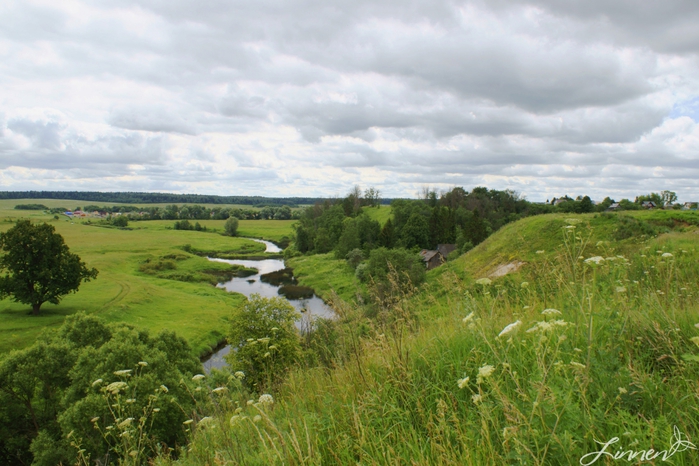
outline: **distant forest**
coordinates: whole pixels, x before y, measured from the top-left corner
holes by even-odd
[[[155,193],[133,192],[101,192],[67,191],[7,191],[0,193],[0,199],[42,199],[75,200],[98,202],[129,203],[151,204],[156,203],[233,204],[259,206],[284,206],[312,205],[318,202],[323,202],[327,198],[305,197],[298,197],[280,198],[256,196],[225,196],[190,194]],[[382,200],[385,204],[390,203],[390,199]]]

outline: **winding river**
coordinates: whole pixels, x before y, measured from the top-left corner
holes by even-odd
[[[294,289],[298,288],[303,290],[303,287],[287,286],[296,281],[290,275],[282,272],[287,270],[283,260],[279,259],[247,260],[232,260],[213,258],[208,259],[212,261],[241,265],[258,270],[257,274],[246,277],[235,277],[229,281],[218,285],[228,291],[240,293],[248,297],[253,294],[258,294],[264,297],[280,297],[282,292],[290,288]],[[311,290],[306,288],[308,294],[304,297],[297,299],[287,296],[290,303],[302,313],[302,319],[297,322],[297,328],[302,329],[304,320],[316,316],[326,318],[333,318],[334,312],[321,299],[313,294]],[[221,368],[227,365],[223,358],[232,348],[227,345],[215,352],[203,362],[205,370],[209,372],[212,368]],[[252,238],[245,238],[265,244],[267,253],[281,253],[281,249],[271,242]]]

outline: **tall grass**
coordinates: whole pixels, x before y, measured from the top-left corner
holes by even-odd
[[[614,454],[670,449],[676,427],[684,439],[699,439],[699,364],[696,360],[699,313],[694,294],[699,278],[695,238],[677,234],[641,244],[634,254],[618,255],[613,243],[595,242],[586,227],[571,221],[560,230],[554,253],[540,255],[517,274],[489,281],[449,271],[435,275],[426,288],[415,294],[405,292],[382,310],[382,318],[367,320],[361,308],[346,306],[341,311],[347,325],[338,325],[334,366],[296,369],[276,396],[280,401],[265,411],[252,405],[242,413],[228,412],[219,414],[220,429],[196,431],[189,451],[184,453],[177,464],[421,464],[468,465],[509,464],[554,465],[578,464],[586,454],[600,450],[602,444],[616,437],[620,440],[607,450]],[[699,464],[699,452],[689,449],[672,455],[672,464]]]

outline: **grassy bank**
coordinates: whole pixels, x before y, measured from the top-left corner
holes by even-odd
[[[619,437],[611,453],[669,449],[677,433],[697,444],[699,437],[699,366],[697,285],[699,278],[696,214],[679,217],[645,212],[631,215],[632,221],[615,215],[532,217],[507,226],[466,255],[428,274],[427,285],[380,312],[377,319],[356,326],[362,308],[344,306],[342,314],[352,324],[340,325],[332,342],[339,355],[330,367],[299,367],[275,395],[276,402],[271,407],[253,404],[215,414],[216,429],[194,428],[192,443],[175,464],[448,464],[491,465],[510,464],[557,465],[578,464],[587,454],[600,451],[600,443]],[[303,263],[310,273],[300,281],[320,283],[321,277],[341,268],[339,263],[322,270],[321,262],[332,263],[330,256],[316,257]],[[699,451],[687,450],[671,454],[672,464],[699,464]],[[502,265],[522,261],[519,270],[501,277],[489,276]],[[168,458],[161,458],[158,464],[174,464]],[[331,278],[346,285],[350,280]]]

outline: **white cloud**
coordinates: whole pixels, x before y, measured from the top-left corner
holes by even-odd
[[[424,184],[446,189],[456,185],[514,189],[537,201],[565,193],[619,198],[662,189],[676,190],[681,198],[698,198],[699,96],[699,4],[690,0],[669,0],[662,5],[625,0],[553,2],[547,0],[433,1],[362,0],[340,3],[311,0],[279,2],[216,1],[203,3],[77,0],[55,1],[4,2],[0,9],[5,25],[0,33],[0,180],[4,189],[77,189],[138,190],[286,196],[343,195],[353,184],[376,185],[387,196],[413,196]]]

